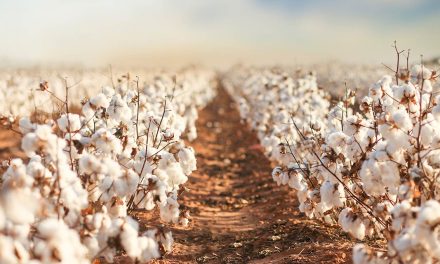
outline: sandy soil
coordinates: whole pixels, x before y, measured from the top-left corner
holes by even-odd
[[[24,157],[24,153],[20,150],[20,135],[12,131],[4,129],[0,129],[0,160],[4,160],[6,159],[20,157]]]

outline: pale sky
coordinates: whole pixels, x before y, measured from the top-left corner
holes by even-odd
[[[158,65],[162,66],[201,63],[209,65],[229,65],[239,62],[251,64],[293,64],[325,61],[334,59],[347,62],[376,63],[393,61],[392,41],[397,40],[402,49],[411,48],[414,55],[424,54],[426,58],[440,55],[440,0],[322,0],[313,1],[285,0],[131,0],[0,0],[0,64],[24,65],[77,64],[94,66],[117,65]]]

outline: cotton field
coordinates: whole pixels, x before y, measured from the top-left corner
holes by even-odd
[[[166,0],[21,1],[3,0],[0,4],[0,129],[0,264],[142,264],[208,263],[301,264],[432,264],[440,262],[440,37],[437,29],[440,19],[440,3],[435,0],[364,0],[352,1],[244,0],[240,1]]]

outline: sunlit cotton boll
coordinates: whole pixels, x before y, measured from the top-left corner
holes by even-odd
[[[71,229],[60,220],[49,218],[38,224],[37,229],[39,237],[40,237],[35,244],[35,255],[45,263],[59,262],[82,263],[89,263],[87,256],[87,250],[81,243],[78,233]]]
[[[344,231],[349,233],[354,237],[359,240],[363,240],[365,236],[366,228],[362,220],[358,215],[354,214],[351,208],[344,208],[340,213],[338,222],[341,226]]]
[[[8,183],[4,183],[0,192],[0,204],[3,208],[3,212],[8,220],[16,224],[22,224],[24,225],[29,224],[35,221],[37,212],[40,206],[40,200],[38,194],[33,192],[29,189],[24,189],[17,187],[12,186],[8,186]]]
[[[343,207],[346,199],[343,185],[338,183],[334,184],[329,181],[325,181],[321,186],[320,190],[321,196],[321,203],[323,207],[324,211],[330,210],[334,207]]]
[[[80,116],[76,114],[69,113],[67,114],[63,114],[57,121],[58,126],[62,132],[74,132],[78,131],[81,127],[81,123]]]
[[[94,133],[92,137],[92,141],[95,145],[98,150],[105,154],[116,153],[120,153],[122,149],[121,141],[117,138],[109,131],[104,128],[100,128],[99,130]]]
[[[107,112],[112,119],[118,123],[118,122],[122,122],[126,124],[129,124],[129,122],[132,116],[131,110],[128,106],[127,104],[122,98],[120,94],[115,94],[117,95],[114,95],[107,109]]]
[[[392,116],[393,120],[397,127],[405,131],[411,130],[413,126],[412,121],[408,114],[405,110],[399,110],[395,112],[394,112]]]
[[[190,174],[197,169],[197,167],[195,155],[194,151],[190,146],[189,148],[185,148],[181,149],[178,153],[179,162],[185,174],[188,175]]]

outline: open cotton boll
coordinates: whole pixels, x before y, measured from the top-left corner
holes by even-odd
[[[277,183],[278,186],[282,185],[286,185],[288,183],[289,179],[288,174],[283,171],[281,167],[275,167],[272,172],[272,176],[273,180]]]
[[[92,106],[90,102],[87,102],[82,106],[81,111],[82,113],[86,119],[86,120],[90,120],[95,114],[95,110],[96,111]]]
[[[2,180],[5,181],[11,179],[15,180],[20,179],[20,183],[29,186],[33,183],[33,179],[29,177],[26,173],[26,168],[21,159],[15,159],[11,160],[8,168],[4,174],[2,176]]]
[[[9,264],[26,263],[30,263],[30,258],[29,254],[22,244],[15,240],[11,237],[0,235],[0,263]],[[34,263],[37,264],[39,263]]]
[[[354,237],[357,239],[362,240],[364,239],[366,230],[366,227],[362,220],[358,215],[354,214],[351,208],[347,207],[348,208],[345,208],[340,212],[338,222],[341,226],[344,231],[349,233]]]
[[[67,114],[63,114],[57,121],[58,126],[62,132],[74,132],[78,131],[81,127],[81,123],[80,116],[76,114],[69,113]]]
[[[139,179],[139,177],[134,171],[130,170],[126,170],[121,177],[117,178],[114,182],[114,187],[116,192],[120,197],[124,197],[129,195],[135,192],[138,185]]]
[[[81,173],[91,174],[94,173],[100,173],[103,169],[101,163],[96,157],[96,156],[85,152],[79,160],[79,168]]]
[[[414,65],[411,69],[410,73],[411,77],[411,78],[415,79],[415,82],[422,79],[427,80],[431,78],[432,74],[432,70],[423,65]]]
[[[101,128],[93,134],[91,142],[95,144],[96,148],[100,151],[105,154],[116,153],[120,153],[122,150],[122,146],[120,140],[117,138],[109,131],[104,128]]]
[[[19,121],[19,127],[20,131],[24,134],[26,134],[33,131],[36,127],[36,125],[32,123],[28,117],[21,117]]]
[[[147,210],[152,210],[156,205],[156,203],[163,205],[165,205],[167,200],[167,194],[171,188],[169,187],[167,183],[157,178],[157,176],[149,174],[142,178],[141,184],[146,186],[149,191],[145,193],[141,191],[137,192],[135,199],[135,203],[139,208],[143,208]]]
[[[174,240],[172,236],[172,232],[170,230],[169,232],[161,233],[158,240],[161,244],[166,252],[170,252],[172,251],[172,247],[174,243]]]
[[[7,182],[3,184],[0,195],[0,204],[3,208],[3,212],[5,215],[7,220],[15,224],[24,225],[30,224],[35,221],[40,205],[40,198],[38,193],[33,192],[29,189],[24,189],[17,187],[12,186],[8,186]]]
[[[53,159],[64,158],[65,154],[58,155],[61,149],[65,148],[66,144],[65,140],[59,138],[54,134],[52,132],[52,128],[47,125],[37,125],[36,129],[32,132],[25,135],[22,139],[22,143],[21,147],[25,152],[28,157],[32,157],[36,151],[41,151],[43,154],[48,155],[48,159]]]
[[[420,129],[420,123],[417,123],[412,132],[413,136],[420,139],[420,143],[425,146],[429,146],[432,142],[437,131],[431,124],[427,122],[423,122]],[[419,134],[419,130],[420,132],[420,137]]]
[[[348,140],[348,136],[345,133],[341,132],[333,132],[335,133],[331,133],[327,138],[326,143],[337,153],[335,154],[339,154],[342,152],[347,140]]]
[[[196,159],[195,156],[194,149],[191,147],[185,147],[187,148],[182,148],[178,153],[179,162],[185,174],[188,175],[190,174],[197,169]]]
[[[184,173],[182,169],[182,168],[178,162],[174,162],[167,164],[169,165],[162,169],[159,169],[159,168],[155,170],[155,175],[157,175],[159,179],[163,180],[167,182],[169,186],[173,186],[176,187],[181,184],[184,184],[188,179],[188,178]]]
[[[411,130],[413,126],[411,118],[405,110],[401,109],[394,112],[393,111],[392,118],[393,120],[395,125],[399,128],[405,131],[407,131]]]
[[[264,137],[262,143],[261,143],[265,149],[267,153],[269,153],[273,151],[273,150],[277,148],[277,147],[281,142],[281,140],[277,137],[273,135],[269,136],[271,137]]]
[[[298,166],[297,164],[293,164],[288,167],[289,168],[288,175],[288,183],[289,187],[301,192],[302,191],[306,189],[307,189],[307,185],[304,181],[302,173],[298,172],[301,170]]]
[[[179,205],[176,199],[178,198],[175,196],[177,195],[173,194],[169,197],[168,197],[165,204],[160,204],[160,216],[163,221],[167,222],[178,223],[180,214]]]
[[[440,240],[438,234],[439,231],[437,226],[440,220],[440,203],[434,200],[428,200],[422,207],[416,222],[416,226],[414,232],[417,235],[419,243],[422,244],[429,253],[429,254],[435,258],[440,258]]]
[[[110,102],[108,96],[103,93],[98,93],[98,94],[91,98],[90,98],[89,102],[96,108],[106,108],[109,106]]]
[[[37,229],[40,239],[36,241],[34,249],[35,255],[44,263],[61,262],[68,263],[89,263],[87,256],[88,250],[81,243],[78,233],[71,229],[62,221],[52,218],[48,218],[38,224]]]
[[[353,263],[356,264],[389,264],[389,260],[385,257],[383,253],[376,253],[374,252],[364,244],[356,244],[353,248]]]
[[[414,221],[415,219],[411,216],[417,213],[412,207],[409,201],[405,200],[395,205],[391,211],[392,219],[392,229],[396,231],[398,231],[402,229],[406,225],[410,226]]]
[[[130,121],[132,116],[132,112],[125,101],[122,98],[120,94],[117,94],[113,96],[107,109],[107,112],[110,118],[114,120],[117,123],[122,122],[125,124],[129,124]]]
[[[41,163],[41,156],[36,155],[32,157],[30,161],[26,167],[26,174],[38,179],[41,178],[48,178],[52,177],[52,173]]]
[[[320,189],[321,199],[321,203],[323,207],[324,212],[333,208],[334,207],[343,207],[346,199],[343,185],[338,183],[334,184],[329,181],[325,181],[321,186]]]
[[[139,256],[139,260],[142,262],[147,262],[151,260],[152,259],[160,257],[159,246],[157,242],[152,238],[150,237],[142,236],[138,238],[139,249],[140,248],[142,252],[140,258]]]
[[[147,160],[145,160],[145,152],[140,154],[142,155],[137,156],[142,159],[137,159],[134,163],[134,169],[138,175],[142,178],[142,177],[146,177],[147,175],[152,174],[153,170],[152,164]]]
[[[130,217],[126,217],[125,220],[126,221],[121,227],[122,230],[120,234],[121,243],[128,256],[134,259],[139,258],[142,252],[142,249],[139,244],[138,237],[139,224]]]
[[[369,97],[376,101],[384,96],[382,87],[383,87],[384,82],[387,82],[388,76],[385,76],[384,78],[373,85],[371,87],[369,90]]]

